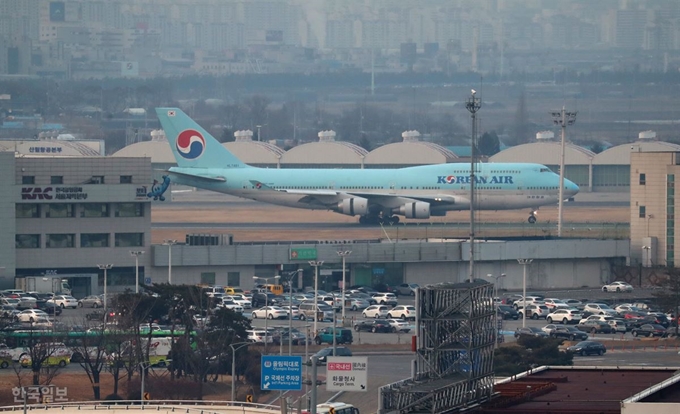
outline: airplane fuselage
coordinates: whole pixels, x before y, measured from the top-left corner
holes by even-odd
[[[273,204],[297,208],[338,210],[331,207],[346,198],[368,196],[372,198],[384,196],[380,203],[383,208],[397,209],[404,204],[423,198],[430,201],[432,215],[443,215],[446,211],[465,210],[470,208],[470,164],[438,164],[394,169],[270,169],[250,167],[242,168],[231,168],[187,169],[176,167],[171,168],[173,182],[206,189]],[[558,202],[559,176],[542,165],[509,163],[479,163],[475,175],[475,208],[493,210],[533,208]],[[565,197],[570,197],[578,191],[578,187],[565,179]],[[211,177],[220,177],[224,180],[207,182],[190,175],[203,175]],[[309,200],[310,192],[315,198],[314,203]]]

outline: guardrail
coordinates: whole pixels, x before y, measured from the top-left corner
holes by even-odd
[[[141,410],[163,411],[175,413],[196,414],[261,414],[280,413],[280,407],[272,405],[242,402],[187,400],[174,401],[161,400],[157,401],[151,400],[142,402],[138,400],[102,400],[98,401],[71,402],[44,404],[31,404],[0,407],[0,411],[33,411],[37,410],[46,411],[52,410],[67,411],[111,411],[136,409]]]

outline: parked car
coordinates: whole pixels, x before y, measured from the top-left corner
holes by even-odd
[[[61,314],[62,312],[62,308],[54,303],[48,302],[45,300],[38,300],[37,302],[36,300],[37,309],[41,310],[48,314],[57,316]]]
[[[620,281],[616,281],[609,284],[602,286],[602,291],[607,292],[632,292],[633,290],[633,286],[628,283]]]
[[[549,308],[545,305],[534,304],[532,305],[527,305],[526,309],[520,308],[518,313],[523,314],[526,310],[526,318],[538,319],[541,318],[546,318],[549,313]]]
[[[23,310],[26,309],[33,309],[37,307],[36,303],[37,299],[25,293],[19,293],[17,299],[19,299],[19,303],[17,305],[17,309]]]
[[[624,321],[620,319],[614,319],[607,321],[607,322],[612,328],[615,333],[625,333],[628,331],[628,327]]]
[[[617,306],[614,308],[617,313],[617,314],[622,315],[628,312],[637,312],[641,311],[640,309],[636,307],[631,304],[627,303],[628,304],[621,304]]]
[[[394,291],[395,295],[414,296],[415,296],[416,290],[419,286],[418,284],[414,283],[403,283],[395,287]]]
[[[314,340],[317,345],[324,343],[332,344],[333,340],[334,330],[336,338],[335,341],[338,344],[351,344],[353,341],[353,337],[351,329],[340,328],[328,327],[320,330],[315,337]]]
[[[550,335],[551,332],[556,329],[559,325],[551,324],[549,324],[544,326],[540,329],[543,331],[549,335]]]
[[[416,311],[415,306],[409,305],[399,305],[389,310],[387,314],[388,318],[395,318],[393,319],[399,318],[407,320],[411,319],[415,320],[416,316]]]
[[[583,356],[589,355],[593,354],[602,355],[606,353],[606,347],[601,343],[594,341],[583,341],[567,348],[567,351],[576,354]]]
[[[670,326],[670,321],[666,315],[660,312],[651,312],[644,316],[642,320],[645,323],[657,324],[666,327]]]
[[[631,332],[634,337],[640,336],[653,337],[666,337],[666,328],[661,325],[655,324],[643,324],[638,328],[634,328]]]
[[[613,332],[611,325],[607,322],[599,320],[588,320],[577,325],[578,329],[583,331],[593,333],[591,334],[601,333],[608,334]]]
[[[40,318],[48,318],[48,314],[41,310],[33,309],[29,309],[20,312],[17,316],[17,319],[21,322],[33,322]]]
[[[368,302],[370,307],[371,304],[372,305],[376,305],[377,303],[376,299],[369,295],[363,292],[357,290],[353,292],[349,293],[349,297],[352,298],[362,299]]]
[[[392,293],[376,293],[371,296],[378,302],[376,303],[384,305],[396,306],[398,303],[396,296]]]
[[[517,328],[514,334],[515,338],[518,338],[525,335],[527,336],[540,337],[548,337],[548,334],[541,329],[542,328],[532,327],[520,327],[518,328]]]
[[[376,333],[383,332],[392,332],[392,328],[390,324],[387,320],[383,319],[374,319],[370,320],[363,320],[355,322],[354,326],[354,330],[358,332],[364,331]]]
[[[387,318],[388,316],[389,307],[384,305],[372,305],[365,309],[362,313],[364,318]]]
[[[83,298],[77,301],[78,303],[78,307],[87,307],[98,308],[103,306],[103,299],[101,296],[97,295],[91,295]]]
[[[562,299],[564,303],[571,307],[575,308],[580,309],[584,306],[583,305],[582,301],[575,299]]]
[[[67,295],[56,295],[46,302],[53,303],[63,308],[61,309],[67,308],[71,308],[76,309],[78,306],[78,301],[74,297]]]
[[[319,364],[324,365],[327,363],[327,356],[351,357],[352,353],[350,349],[345,347],[336,347],[335,351],[335,355],[333,355],[333,347],[329,347],[320,350],[312,356],[316,357]]]
[[[350,296],[346,299],[349,300],[349,308],[354,311],[361,310],[359,309],[364,309],[371,305],[369,301],[365,299],[356,297],[352,297]]]
[[[497,310],[498,314],[502,319],[506,320],[511,319],[515,320],[519,319],[520,315],[518,311],[513,308],[512,306],[502,304],[497,306]]]
[[[266,332],[264,329],[256,329],[246,330],[247,338],[248,343],[249,342],[265,344],[265,337],[267,343],[273,343],[273,329],[269,328]]]
[[[15,308],[15,307],[8,305],[1,305],[0,308],[0,317],[10,320],[15,320],[20,312],[20,311]]]
[[[241,306],[245,309],[251,309],[252,305],[251,301],[242,294],[234,294],[227,297],[229,297],[237,304]]]
[[[406,321],[399,319],[387,319],[387,320],[390,325],[392,329],[392,332],[402,332],[406,333],[410,331],[411,329],[411,325]]]
[[[560,299],[554,298],[546,298],[545,300],[544,298],[544,303],[546,306],[552,310],[562,307],[567,308],[570,306]]]
[[[574,323],[578,323],[582,318],[582,314],[578,310],[572,309],[562,309],[558,308],[551,313],[547,315],[547,320],[549,323],[558,322],[564,324]]]
[[[616,315],[616,311],[606,304],[602,303],[587,303],[584,307],[584,311],[596,315],[603,315],[607,314],[611,316]]]
[[[558,326],[550,332],[550,336],[556,338],[561,338],[568,339],[572,341],[579,340],[588,340],[588,335],[584,332],[575,327],[569,326]]]
[[[278,304],[278,296],[271,292],[254,292],[251,301],[252,308],[259,308],[263,306],[274,305]]]
[[[276,306],[266,306],[252,311],[252,318],[255,319],[259,318],[278,319],[284,319],[288,318],[288,312],[286,309],[280,308]]]
[[[272,335],[272,340],[275,345],[286,344],[290,341],[294,345],[303,345],[306,343],[311,343],[311,339],[307,337],[304,333],[293,327],[292,330],[288,331],[288,327],[280,327],[275,329]],[[293,333],[289,335],[289,333]]]
[[[544,305],[544,297],[536,295],[537,296],[530,296],[528,294],[525,300],[521,298],[521,297],[514,302],[513,305],[517,310],[526,306],[536,304]]]

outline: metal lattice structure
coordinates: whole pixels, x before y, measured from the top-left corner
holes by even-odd
[[[470,283],[432,285],[418,289],[416,300],[417,363],[414,377],[384,386],[380,390],[380,414],[395,413],[444,413],[477,404],[490,398],[493,391],[493,362],[494,342],[497,329],[493,301],[493,285],[485,281],[477,280]]]

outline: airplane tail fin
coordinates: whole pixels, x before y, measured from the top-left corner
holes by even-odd
[[[156,112],[179,167],[210,168],[241,168],[249,167],[227,149],[210,134],[181,110],[177,108],[156,108]]]

